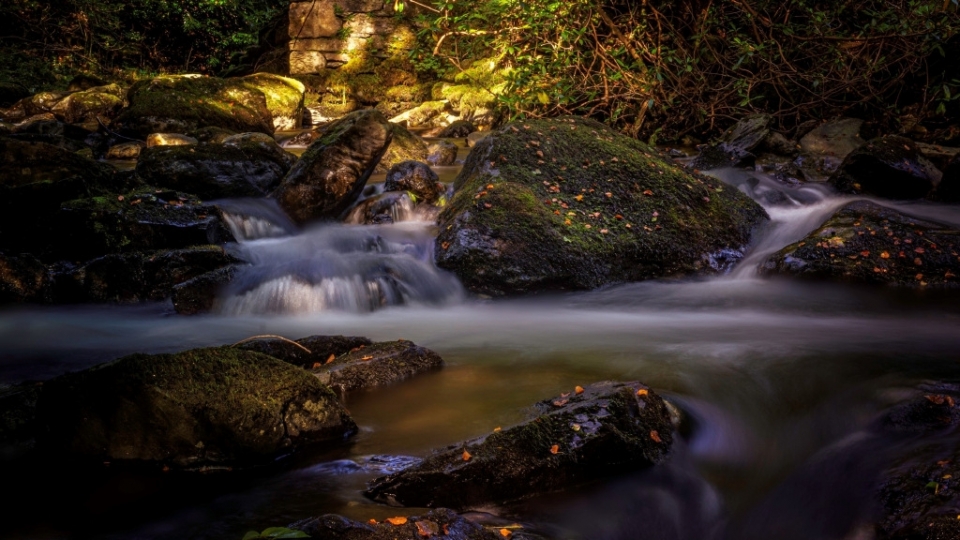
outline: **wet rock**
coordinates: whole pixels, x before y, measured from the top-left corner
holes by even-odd
[[[769,115],[754,115],[742,119],[724,133],[717,142],[708,145],[702,148],[698,157],[691,164],[692,168],[704,170],[709,170],[718,168],[743,166],[752,164],[754,157],[750,152],[757,147],[769,136],[772,119]]]
[[[105,157],[106,159],[121,160],[136,160],[139,156],[141,152],[146,146],[145,144],[138,141],[130,141],[111,146],[107,151]]]
[[[954,159],[960,156],[960,148],[915,142],[916,145],[921,154],[932,163],[940,170],[945,170]]]
[[[960,202],[960,156],[954,158],[950,164],[945,168],[941,181],[936,190],[936,199],[946,202]]]
[[[268,143],[252,139],[237,139],[233,136],[223,144],[204,143],[194,146],[171,146],[147,148],[141,153],[137,166],[137,175],[147,183],[190,192],[205,200],[236,197],[264,197],[276,188],[295,160],[294,156],[287,154],[272,140]]]
[[[432,351],[405,340],[385,342],[363,346],[339,356],[330,362],[324,361],[322,365],[311,371],[325,384],[344,392],[388,386],[429,371],[440,369],[444,363],[441,357]]]
[[[959,232],[938,224],[916,219],[896,211],[870,202],[861,201],[845,205],[820,227],[803,240],[782,249],[761,266],[760,273],[767,275],[789,275],[798,277],[850,282],[916,287],[957,287],[960,263],[953,253],[960,250]]]
[[[443,115],[450,110],[450,105],[445,101],[428,101],[422,103],[416,107],[390,119],[391,123],[404,124],[409,127],[413,127],[430,126],[435,119],[439,119]]]
[[[114,194],[73,200],[63,203],[56,219],[54,232],[58,255],[62,258],[84,261],[110,253],[182,248],[192,246],[226,243],[234,240],[216,206],[205,205],[195,197],[184,193],[146,188],[119,195]]]
[[[405,161],[391,167],[387,174],[384,185],[384,191],[407,191],[413,193],[419,201],[430,203],[437,201],[446,191],[444,186],[440,184],[438,175],[426,164],[416,161]]]
[[[208,313],[214,310],[219,293],[224,290],[240,271],[241,265],[232,265],[206,273],[174,286],[172,300],[176,313],[183,315],[194,315]]]
[[[477,145],[480,141],[484,139],[492,133],[489,131],[478,131],[470,133],[467,137],[467,141],[468,147],[472,148]]]
[[[476,125],[466,120],[457,120],[442,130],[437,136],[443,138],[464,138],[477,131]]]
[[[195,146],[199,144],[199,140],[193,137],[177,133],[152,133],[146,137],[146,148],[173,146]]]
[[[798,152],[798,145],[794,142],[788,139],[781,133],[771,131],[760,146],[761,149],[774,154],[782,156],[795,156]]]
[[[846,193],[867,194],[893,199],[913,199],[927,196],[940,181],[942,173],[920,154],[916,146],[911,140],[897,136],[885,136],[874,140],[849,154],[831,179],[832,183],[841,191]]]
[[[267,108],[272,118],[272,125],[275,130],[294,130],[300,128],[304,110],[304,96],[305,88],[302,82],[290,78],[268,73],[258,73],[240,78],[244,84],[261,92],[265,95]]]
[[[349,114],[327,128],[322,136],[312,144],[289,172],[272,196],[277,199],[281,206],[296,223],[303,223],[315,219],[334,218],[356,201],[370,175],[390,144],[392,136],[390,125],[378,111],[365,110]]]
[[[767,217],[762,208],[743,194],[717,180],[686,172],[642,143],[589,120],[571,117],[510,124],[496,131],[473,148],[455,184],[456,194],[439,216],[440,233],[436,243],[436,261],[440,267],[454,272],[471,291],[491,295],[515,294],[550,289],[588,289],[611,283],[642,280],[705,271],[718,271],[707,264],[711,256],[724,250],[738,254],[749,240],[752,228]]]
[[[960,388],[953,384],[940,384],[923,386],[920,394],[894,407],[881,419],[882,431],[912,442],[918,447],[883,473],[876,494],[879,505],[878,518],[875,531],[877,540],[940,540],[960,537],[960,522],[957,518],[957,510],[960,506],[960,433]]]
[[[807,181],[816,182],[823,182],[828,180],[836,171],[845,158],[855,150],[865,145],[866,141],[860,137],[860,133],[863,122],[862,120],[848,118],[825,122],[807,133],[800,139],[801,153],[797,163]]]
[[[369,338],[354,336],[326,336],[318,335],[304,338],[292,342],[285,340],[270,338],[257,339],[236,345],[238,348],[259,352],[301,367],[316,368],[337,357],[359,348],[374,344]]]
[[[49,299],[51,279],[48,269],[37,259],[29,254],[13,255],[6,255],[0,252],[0,304],[32,302],[41,302]]]
[[[428,153],[428,147],[423,139],[399,125],[391,123],[390,128],[392,136],[392,140],[387,150],[378,164],[375,172],[381,173],[386,172],[396,165],[405,161],[422,161],[426,160]]]
[[[238,134],[235,131],[217,126],[209,126],[195,130],[194,134],[199,142],[221,144],[227,139]]]
[[[33,95],[26,98],[15,104],[12,108],[21,110],[24,117],[29,117],[45,113],[50,113],[52,108],[64,98],[72,92],[67,92],[45,91]]]
[[[33,449],[35,443],[36,421],[36,406],[42,387],[39,383],[33,383],[29,382],[10,387],[0,388],[0,461],[18,457]]]
[[[455,144],[448,141],[439,141],[428,146],[428,154],[426,160],[431,166],[446,166],[453,165],[456,161],[459,149]]]
[[[537,417],[519,425],[437,451],[416,466],[372,481],[365,495],[378,501],[397,505],[426,507],[445,506],[458,509],[515,500],[539,493],[571,488],[583,483],[660,463],[669,451],[673,436],[668,410],[662,399],[647,387],[637,382],[621,383],[604,382],[591,385],[582,392],[565,395],[536,404]]]
[[[203,127],[214,126],[238,132],[252,132],[273,133],[272,116],[267,106],[267,100],[263,93],[246,85],[241,79],[222,79],[192,75],[162,76],[134,84],[128,93],[129,106],[113,121],[112,128],[121,133],[141,139],[152,133],[183,133],[190,134]]]
[[[454,540],[502,540],[503,536],[469,521],[449,509],[440,508],[428,511],[425,515],[407,517],[403,523],[397,520],[398,526],[386,521],[375,523],[360,523],[338,515],[329,514],[299,521],[290,525],[289,528],[302,531],[312,538],[320,540],[419,540],[432,537]],[[522,533],[515,538],[522,538]]]
[[[0,107],[8,107],[30,95],[29,91],[23,86],[17,83],[12,82],[0,81]]]
[[[272,136],[261,133],[246,133],[236,134],[226,137],[222,140],[222,144],[239,148],[256,148],[260,151],[273,156],[274,161],[283,165],[289,169],[298,160],[297,156],[284,150],[276,141]]]
[[[388,191],[370,197],[357,204],[347,215],[344,219],[344,223],[366,225],[398,223],[412,220],[416,214],[417,205],[414,200],[415,196],[405,191]]]
[[[65,97],[51,107],[50,111],[65,122],[73,124],[90,123],[95,123],[99,121],[106,123],[117,115],[123,106],[123,90],[115,84],[93,87],[86,90],[73,93]]]
[[[37,404],[38,448],[62,458],[99,464],[106,461],[165,465],[188,469],[261,465],[315,443],[336,443],[357,429],[331,390],[301,369],[265,355],[226,347],[191,350],[176,354],[131,355],[114,362],[47,381]]]

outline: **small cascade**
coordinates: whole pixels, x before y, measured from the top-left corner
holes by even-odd
[[[219,312],[232,315],[269,314],[297,314],[336,310],[367,313],[388,306],[416,304],[436,306],[458,302],[464,297],[463,289],[455,277],[435,267],[433,263],[433,233],[426,225],[354,226],[327,224],[309,230],[295,237],[259,240],[238,246],[239,255],[253,264],[238,275],[220,300]]]
[[[273,238],[289,236],[297,233],[297,227],[286,215],[274,199],[263,199],[245,198],[219,200],[213,202],[220,210],[227,225],[234,236],[239,242],[243,242],[266,238]]]

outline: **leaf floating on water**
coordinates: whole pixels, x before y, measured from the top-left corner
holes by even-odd
[[[554,455],[558,454],[559,450],[559,445],[553,444],[550,449],[550,453]]]
[[[652,440],[657,443],[661,443],[662,441],[657,431],[655,430],[651,430],[649,435]]]
[[[472,455],[466,450],[463,451],[462,457],[463,461],[469,461],[472,457]]]
[[[399,526],[407,523],[408,519],[402,516],[387,518],[386,521],[391,524],[395,526]]]
[[[582,394],[584,392],[584,388],[583,387],[578,385],[577,387],[576,385],[574,392],[578,395]]]

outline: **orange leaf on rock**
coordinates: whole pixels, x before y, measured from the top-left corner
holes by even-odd
[[[369,524],[374,525],[378,524],[377,520],[373,518],[372,518],[368,520],[368,522]]]
[[[649,435],[652,440],[657,443],[661,443],[662,441],[657,431],[655,430],[651,430]]]
[[[463,461],[469,461],[472,457],[472,455],[466,450],[463,451],[462,457]]]
[[[559,446],[555,444],[556,445],[552,445],[550,449],[550,453],[556,455],[559,451]]]
[[[512,532],[506,528],[502,528],[499,532],[501,536],[506,537],[504,538],[512,536]]]
[[[407,523],[408,519],[402,516],[387,518],[386,521],[395,526],[399,526]]]
[[[639,389],[637,392],[637,396],[645,396],[649,394],[649,391],[646,389]]]
[[[328,364],[334,361],[335,357],[335,355],[334,354],[330,354],[327,359],[326,358],[325,364]]]
[[[578,386],[575,387],[575,393],[578,395],[583,393],[584,392],[584,388],[583,387],[578,385]]]
[[[654,193],[650,190],[648,189],[643,191],[643,195],[648,196],[653,196]]]
[[[374,358],[372,355],[368,355],[360,358],[361,361],[368,361],[373,359]]]

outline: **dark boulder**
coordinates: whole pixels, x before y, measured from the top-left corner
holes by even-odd
[[[214,310],[219,293],[225,289],[239,272],[241,265],[230,265],[201,275],[176,285],[173,288],[172,302],[177,313],[183,315],[194,315],[206,313]]]
[[[86,261],[104,254],[179,248],[223,243],[234,240],[217,208],[204,204],[195,197],[181,192],[146,188],[119,195],[114,194],[79,199],[63,203],[56,219],[53,241],[58,258]]]
[[[768,115],[754,115],[742,119],[724,133],[717,142],[704,146],[696,159],[691,163],[691,167],[702,170],[708,170],[726,167],[734,167],[752,164],[755,157],[751,152],[768,138],[770,131],[770,125],[773,119]]]
[[[343,392],[381,387],[397,383],[425,372],[440,369],[444,364],[442,358],[434,352],[404,339],[400,341],[376,343],[360,347],[345,353],[328,362],[324,361],[321,366],[313,369],[313,373],[324,383]]]
[[[231,467],[265,464],[314,443],[341,441],[357,429],[333,393],[307,372],[287,363],[258,353],[225,347],[191,350],[176,354],[146,355],[138,354],[80,372],[64,375],[46,383],[37,405],[38,448],[61,458],[100,463],[106,461],[161,464],[180,468]]]
[[[303,223],[311,220],[336,217],[350,206],[359,196],[368,178],[391,142],[391,127],[382,114],[374,110],[363,110],[348,115],[326,128],[322,136],[312,144],[289,172],[272,196],[278,200],[281,206],[296,223]]]
[[[516,426],[435,452],[419,464],[397,473],[373,480],[364,494],[375,500],[396,505],[425,507],[444,506],[459,509],[514,500],[541,493],[570,488],[598,479],[657,464],[665,459],[673,439],[673,430],[667,406],[659,396],[640,383],[618,383],[604,382],[536,404],[537,417]]]
[[[10,303],[41,302],[49,299],[52,280],[47,267],[34,257],[28,254],[14,255],[6,255],[0,252],[0,305]]]
[[[850,153],[830,180],[842,193],[867,194],[890,199],[912,199],[921,198],[929,194],[940,181],[942,174],[919,151],[913,141],[899,136],[885,136],[874,140]]]
[[[467,520],[449,509],[439,508],[430,511],[421,516],[413,516],[401,518],[390,518],[395,524],[385,520],[381,522],[374,520],[363,523],[351,520],[342,516],[330,514],[299,521],[290,525],[291,529],[302,531],[314,540],[419,540],[432,537],[454,540],[502,540],[504,536]],[[514,538],[524,538],[522,533]]]
[[[137,164],[137,175],[147,183],[189,192],[205,200],[242,197],[264,197],[276,188],[295,160],[294,156],[288,154],[271,140],[272,146],[264,141],[234,139],[235,143],[213,144],[200,144],[196,146],[159,146],[143,149]]]
[[[443,138],[466,138],[469,134],[477,131],[476,125],[466,120],[456,120],[437,134],[438,137]]]
[[[431,166],[449,166],[455,164],[459,149],[455,144],[448,141],[439,141],[428,146],[428,154],[426,160]]]
[[[391,167],[387,174],[384,184],[384,191],[407,191],[415,195],[417,202],[433,203],[441,197],[447,189],[439,182],[439,177],[427,164],[416,161],[404,161]]]
[[[960,202],[960,156],[956,156],[944,170],[941,181],[936,190],[936,198],[941,201],[946,202]]]
[[[454,185],[456,193],[439,217],[440,232],[436,242],[436,262],[442,268],[453,271],[472,291],[492,295],[514,294],[550,289],[589,289],[616,282],[635,281],[700,272],[725,270],[715,262],[717,253],[737,254],[748,244],[752,229],[767,217],[762,208],[738,190],[715,179],[684,171],[643,143],[620,134],[594,121],[570,117],[509,124],[480,141],[472,150]]]
[[[960,260],[955,255],[960,249],[960,231],[955,231],[941,225],[916,219],[891,209],[869,202],[861,201],[848,204],[839,210],[819,228],[803,240],[786,247],[772,256],[760,267],[760,273],[768,275],[786,275],[816,279],[913,287],[956,287],[960,273]]]
[[[201,128],[213,126],[227,129],[237,132],[254,132],[273,133],[272,116],[268,108],[266,98],[262,92],[249,86],[241,79],[223,79],[193,75],[167,75],[135,83],[128,93],[129,106],[122,111],[112,124],[114,130],[141,139],[152,133],[181,133],[192,134]]]
[[[298,366],[308,368],[317,368],[339,356],[346,354],[356,349],[374,344],[369,338],[354,336],[326,336],[318,335],[304,338],[292,342],[287,340],[272,338],[257,339],[238,344],[238,348],[259,352]]]

